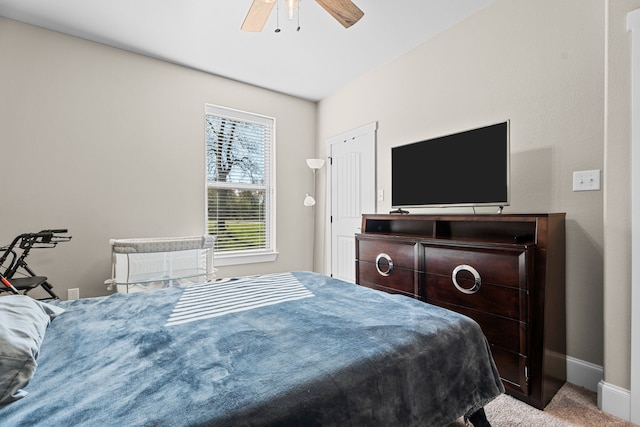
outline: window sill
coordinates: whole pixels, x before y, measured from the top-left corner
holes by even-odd
[[[266,253],[242,253],[228,254],[216,253],[214,256],[214,266],[218,267],[225,266],[246,264],[268,262],[272,262],[276,260],[279,252],[268,252]]]

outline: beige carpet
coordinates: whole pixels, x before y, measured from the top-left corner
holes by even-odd
[[[636,425],[609,414],[604,413],[597,408],[596,393],[569,383],[566,383],[560,390],[543,411],[538,410],[507,395],[502,395],[486,406],[485,410],[489,421],[493,427],[530,427],[534,426],[555,427],[632,427]],[[461,419],[454,423],[450,423],[447,427],[456,427],[465,425]]]

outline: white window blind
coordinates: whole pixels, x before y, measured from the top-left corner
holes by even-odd
[[[274,232],[273,159],[275,120],[272,118],[206,104],[205,110],[206,118],[205,123],[207,191],[207,225],[208,233],[217,236],[215,254],[220,255],[267,253],[275,252]]]

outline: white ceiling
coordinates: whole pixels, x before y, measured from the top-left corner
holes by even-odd
[[[9,18],[90,40],[313,101],[319,100],[353,79],[405,53],[435,35],[491,4],[494,0],[353,0],[366,13],[361,20],[349,29],[344,28],[313,0],[301,0],[300,31],[296,32],[297,22],[286,19],[284,7],[280,5],[279,33],[275,33],[276,25],[276,9],[272,14],[262,33],[246,33],[239,29],[253,0],[0,0],[0,15]]]

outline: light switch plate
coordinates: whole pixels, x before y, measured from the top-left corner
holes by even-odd
[[[591,170],[587,171],[577,171],[573,172],[573,191],[597,191],[601,189],[600,180],[600,170]]]

